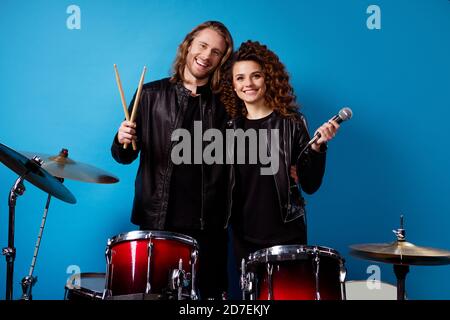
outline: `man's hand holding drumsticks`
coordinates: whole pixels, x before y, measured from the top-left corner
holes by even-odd
[[[136,144],[136,132],[135,127],[136,129],[136,124],[133,122],[125,120],[121,124],[118,131],[118,139],[119,143],[124,145],[125,149],[128,144],[132,143],[133,147],[133,151],[137,149]]]
[[[120,144],[123,144],[123,148],[126,149],[128,145],[132,142],[133,150],[137,150],[136,141],[136,122],[135,124],[136,112],[138,107],[143,84],[146,70],[145,65],[142,73],[138,88],[133,106],[131,117],[129,115],[121,83],[120,78],[117,67],[114,63],[116,79],[120,94],[126,120],[122,122],[119,128],[118,133],[118,140]]]

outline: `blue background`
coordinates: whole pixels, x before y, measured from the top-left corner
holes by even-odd
[[[71,205],[53,198],[35,272],[39,280],[33,290],[35,299],[63,299],[65,281],[78,265],[80,272],[101,272],[105,270],[104,251],[108,237],[136,229],[129,221],[137,165],[123,166],[115,163],[110,154],[111,141],[123,117],[123,113],[114,76],[113,63],[118,65],[127,101],[131,99],[144,64],[148,67],[146,82],[168,76],[178,45],[193,27],[206,20],[220,20],[229,27],[237,46],[246,39],[259,40],[277,53],[288,68],[300,104],[308,119],[312,131],[344,106],[352,107],[354,118],[343,125],[336,139],[330,142],[326,175],[320,190],[308,198],[309,243],[335,248],[345,257],[349,279],[367,279],[367,266],[375,263],[351,257],[348,253],[350,244],[394,241],[392,229],[399,227],[399,214],[405,214],[408,240],[416,245],[450,249],[450,172],[447,165],[450,161],[448,123],[450,116],[450,2],[446,0],[389,0],[366,1],[361,0],[279,1],[174,1],[53,1],[45,0],[25,1],[1,0],[0,5],[0,142],[16,150],[55,154],[64,146],[72,159],[93,165],[113,173],[120,178],[120,183],[111,185],[92,184],[67,180],[65,184],[77,198],[78,204]],[[21,296],[20,281],[28,272],[47,194],[27,182],[27,192],[16,202],[16,242],[17,254],[14,283],[15,299]],[[450,299],[450,266],[412,266],[407,278],[407,291],[410,299]],[[2,248],[7,246],[8,192],[17,176],[4,165],[0,165],[0,241]],[[70,30],[66,27],[67,7],[76,3],[81,9],[81,30]],[[368,30],[366,7],[375,3],[381,7],[381,30]],[[395,283],[392,266],[380,264],[382,281]],[[0,265],[0,298],[4,298],[5,262],[3,256]],[[234,281],[230,291],[232,297],[237,293]]]

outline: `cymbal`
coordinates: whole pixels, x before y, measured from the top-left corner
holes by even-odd
[[[46,154],[30,152],[24,152],[22,153],[30,158],[36,155],[37,156],[44,161],[42,167],[55,177],[64,178],[86,182],[108,184],[115,183],[119,181],[117,177],[103,170],[87,164],[75,161],[68,157],[68,149],[62,149],[59,154],[54,156]]]
[[[30,159],[6,146],[0,143],[0,161],[6,165],[10,169],[20,176],[24,176],[24,179],[28,181],[40,189],[53,196],[61,200],[72,204],[76,203],[76,200],[72,193],[57,179],[39,165],[38,161]]]
[[[397,241],[399,240],[389,243],[359,244],[350,246],[351,249],[350,254],[357,257],[369,260],[377,261],[401,265],[443,265],[450,264],[450,251],[426,247],[420,247],[406,241]]]

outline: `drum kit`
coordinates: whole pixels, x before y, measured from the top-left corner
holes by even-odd
[[[118,300],[122,299],[143,300],[195,300],[199,299],[196,287],[199,248],[196,240],[186,235],[164,231],[132,231],[118,235],[108,240],[106,248],[106,273],[82,273],[71,276],[65,286],[65,298],[71,300],[83,299],[100,300]],[[250,254],[247,260],[242,260],[240,283],[243,300],[348,300],[347,288],[360,287],[360,281],[346,281],[345,259],[334,249],[322,246],[292,245],[280,245],[259,250]],[[13,279],[16,251],[14,244],[15,205],[18,197],[25,192],[24,179],[48,194],[47,201],[29,273],[22,281],[23,300],[32,300],[31,290],[37,279],[33,275],[51,197],[54,197],[71,204],[77,203],[75,197],[63,184],[65,178],[86,182],[99,183],[115,183],[120,180],[110,173],[89,165],[69,159],[67,148],[55,156],[25,152],[21,154],[0,143],[0,161],[19,176],[10,191],[8,201],[9,208],[8,245],[1,253],[5,255],[7,264],[6,281],[6,299],[11,301],[13,294]],[[441,265],[450,264],[450,251],[418,246],[406,241],[402,216],[400,228],[394,231],[397,239],[391,243],[358,244],[350,246],[350,255],[364,259],[393,265],[397,281],[397,300],[405,300],[405,282],[410,265]],[[392,292],[394,286],[385,283],[384,288]]]

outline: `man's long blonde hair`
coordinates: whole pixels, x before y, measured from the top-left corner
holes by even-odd
[[[185,82],[184,72],[188,50],[192,42],[199,32],[207,28],[211,29],[219,33],[224,38],[226,45],[226,50],[219,64],[210,78],[211,89],[217,93],[220,89],[220,83],[222,67],[232,54],[233,50],[233,40],[229,31],[222,22],[214,21],[207,21],[194,28],[185,38],[178,48],[176,57],[172,69],[172,75],[170,80],[174,83],[180,81]]]

